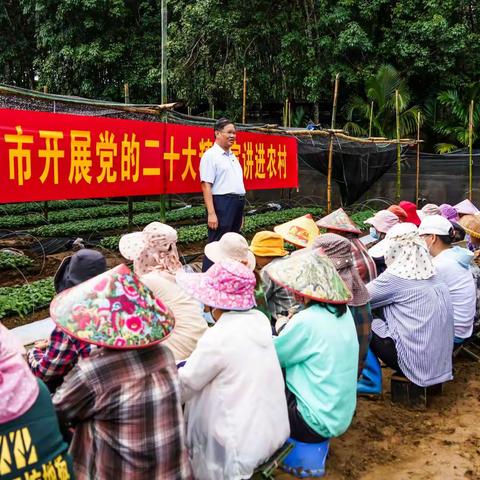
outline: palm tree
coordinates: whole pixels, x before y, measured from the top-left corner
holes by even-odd
[[[473,125],[477,126],[477,130],[473,129],[473,143],[478,137],[478,127],[480,118],[480,81],[468,86],[462,94],[457,90],[451,90],[440,92],[437,97],[437,102],[443,109],[442,115],[441,119],[433,122],[433,130],[437,133],[445,137],[445,141],[435,145],[435,150],[439,153],[447,153],[452,151],[469,145],[469,109],[471,100],[474,100]]]
[[[392,65],[382,65],[375,75],[365,81],[365,97],[356,96],[352,97],[346,109],[347,122],[342,129],[352,134],[359,136],[369,134],[370,117],[372,121],[372,135],[392,138],[396,137],[395,92],[399,91],[400,133],[404,138],[416,130],[417,122],[418,106],[407,107],[412,99],[405,81],[401,77],[398,71]],[[373,114],[371,118],[372,105],[373,106]]]

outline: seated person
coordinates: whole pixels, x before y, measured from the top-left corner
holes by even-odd
[[[52,392],[62,383],[64,377],[74,366],[80,358],[88,357],[91,350],[90,345],[70,336],[59,328],[54,328],[49,339],[35,343],[35,347],[28,352],[28,363],[34,375],[43,380]],[[88,249],[83,249],[64,259],[54,277],[55,292],[59,293],[106,271],[106,259],[100,252]]]
[[[209,327],[203,317],[201,305],[178,286],[175,281],[175,275],[182,267],[176,245],[177,233],[175,229],[159,222],[152,222],[140,232],[136,232],[122,236],[119,243],[120,252],[126,258],[134,261],[134,270],[141,280],[153,293],[157,298],[161,298],[172,311],[176,319],[175,329],[169,337],[162,344],[171,350],[177,363],[191,355],[195,348],[198,340]]]
[[[276,264],[282,264],[289,253],[284,249],[284,242],[282,236],[277,233],[269,231],[260,231],[254,236],[251,242],[250,249],[255,256],[256,262],[257,289],[261,288],[264,295],[272,324],[277,332],[282,328],[291,316],[300,306],[290,291],[284,287],[273,282],[268,274],[268,270]]]
[[[342,208],[340,208],[316,222],[319,227],[327,229],[327,232],[343,236],[351,242],[352,246],[352,252],[355,266],[363,282],[367,283],[377,277],[377,272],[375,262],[369,254],[367,249],[359,238],[362,232],[349,217]]]
[[[452,354],[454,334],[453,321],[453,310],[448,287],[437,276],[425,243],[414,230],[391,238],[385,252],[386,271],[367,285],[371,298],[370,302],[373,310],[382,309],[381,319],[375,316],[372,325],[372,338],[370,346],[373,352],[388,366],[401,373],[415,384],[424,387],[444,382],[452,379]]]
[[[187,425],[186,436],[194,477],[200,479],[237,479],[250,478],[256,467],[264,462],[285,442],[289,434],[288,417],[281,371],[272,341],[271,330],[267,317],[254,307],[255,276],[248,268],[238,262],[231,260],[213,264],[205,273],[177,273],[177,282],[197,300],[208,306],[216,323],[199,341],[196,349],[179,372]]]
[[[431,215],[424,218],[418,230],[419,235],[423,238],[433,259],[437,274],[448,287],[453,307],[454,322],[455,344],[459,345],[472,335],[476,304],[476,287],[470,268],[473,258],[473,253],[466,249],[459,247],[451,247],[455,234],[451,223],[444,217],[437,215]]]
[[[317,443],[345,432],[350,424],[355,410],[359,352],[359,346],[354,321],[347,304],[352,301],[352,295],[338,274],[331,260],[319,248],[292,257],[271,269],[269,273],[273,281],[289,288],[305,308],[293,316],[277,338],[273,338],[281,367],[285,369],[286,387],[285,392],[287,400],[291,437],[302,442]]]
[[[398,218],[400,223],[408,222],[407,221],[407,217],[408,217],[406,212],[403,208],[398,205],[393,205],[389,206],[387,210],[395,214]]]
[[[368,291],[360,278],[358,273],[353,263],[352,250],[351,243],[346,239],[338,235],[332,233],[328,233],[319,236],[315,241],[313,247],[316,248],[321,248],[334,264],[338,273],[351,292],[353,297],[348,304],[349,308],[354,320],[359,344],[359,365],[358,376],[362,372],[370,341],[371,335],[371,329],[372,315],[369,301],[370,297]]]
[[[407,217],[405,221],[405,222],[409,223],[413,223],[417,228],[420,224],[420,219],[417,212],[417,208],[416,204],[409,201],[400,201],[399,206],[407,213]]]
[[[89,357],[76,364],[52,399],[60,421],[66,427],[75,426],[71,448],[76,480],[111,480],[190,479],[191,475],[184,439],[184,427],[179,395],[178,376],[172,353],[160,343],[172,332],[174,319],[170,310],[143,285],[124,264],[58,295],[51,303],[51,315],[56,324],[71,335],[99,347]],[[82,315],[71,315],[74,310],[83,311]]]
[[[50,478],[73,478],[73,471],[71,459],[67,452],[68,446],[63,440],[48,389],[42,381],[34,377],[22,356],[25,351],[12,334],[0,323],[0,440],[1,446],[0,479],[5,480],[32,478],[48,478],[41,473],[50,472]],[[22,451],[25,444],[27,451]]]

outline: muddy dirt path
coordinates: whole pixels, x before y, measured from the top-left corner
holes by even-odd
[[[460,479],[480,480],[480,365],[464,358],[458,358],[455,362],[455,380],[446,384],[442,396],[434,397],[426,412],[413,411],[406,408],[392,405],[390,401],[389,370],[384,370],[384,395],[382,399],[373,400],[360,398],[356,415],[348,432],[340,438],[333,440],[330,445],[330,453],[326,463],[327,473],[324,478],[328,480],[452,480]],[[276,477],[279,480],[289,480],[294,477],[279,473]]]

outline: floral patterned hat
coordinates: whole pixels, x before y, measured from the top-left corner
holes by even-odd
[[[147,347],[165,340],[172,331],[175,321],[172,313],[160,300],[155,298],[149,289],[141,283],[126,265],[122,264],[108,271],[70,289],[64,291],[55,297],[50,306],[50,315],[58,327],[73,337],[98,346],[114,349],[131,349]]]
[[[303,248],[310,246],[319,233],[319,229],[315,222],[310,214],[308,214],[274,227],[274,232],[282,236],[284,240],[298,247]]]
[[[327,303],[336,304],[346,304],[352,301],[352,295],[338,273],[334,265],[322,249],[315,249],[303,252],[271,265],[267,271],[273,281],[278,284],[302,296],[315,300]]]
[[[240,311],[249,310],[256,305],[254,293],[256,281],[255,276],[249,268],[239,262],[232,260],[224,260],[211,266],[205,273],[189,273],[182,271],[178,272],[176,276],[177,283],[181,286],[194,298],[211,307],[220,309]]]
[[[341,207],[333,212],[317,221],[316,224],[320,227],[332,230],[354,233],[360,235],[362,232],[355,224]]]

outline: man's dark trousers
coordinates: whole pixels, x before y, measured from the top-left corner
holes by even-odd
[[[223,195],[212,195],[214,207],[218,222],[218,228],[215,230],[208,228],[208,238],[207,243],[220,240],[223,235],[228,232],[234,232],[239,233],[242,223],[245,201],[245,196],[233,194],[227,194]],[[202,271],[205,272],[213,263],[206,257],[204,257]]]

